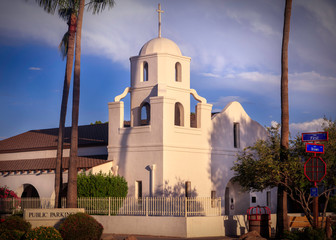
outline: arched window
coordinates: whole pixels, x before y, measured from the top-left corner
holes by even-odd
[[[143,81],[148,81],[148,64],[149,63],[145,62],[143,64]]]
[[[181,103],[177,102],[176,104],[175,102],[175,120],[174,124],[177,126],[184,126],[184,112],[183,105]]]
[[[144,102],[146,103],[143,103],[141,107],[140,118],[140,125],[149,125],[150,123],[150,104],[148,102]]]
[[[182,75],[181,70],[182,72],[181,65],[178,61],[175,65],[175,81],[177,82],[181,82],[182,80]]]

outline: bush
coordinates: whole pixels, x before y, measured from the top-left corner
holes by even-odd
[[[108,174],[104,174],[101,172],[97,174],[92,174],[91,172],[87,175],[84,173],[79,174],[77,180],[77,189],[78,197],[126,197],[128,192],[128,188],[127,183],[124,177],[118,176],[113,176],[111,172]]]
[[[328,204],[327,209],[328,212],[332,212],[336,214],[336,196],[332,197],[330,197],[329,200]]]
[[[308,240],[326,240],[326,235],[323,229],[316,229],[309,227],[307,227],[302,230],[297,230],[290,232],[285,232],[285,239],[292,240],[299,240],[303,239]]]
[[[60,233],[53,227],[48,227],[40,226],[42,227],[37,227],[27,232],[25,236],[24,237],[25,240],[49,240],[47,239],[54,240],[62,240],[62,237]]]
[[[16,216],[9,216],[9,217],[5,219],[5,221],[1,223],[1,227],[2,229],[13,230],[18,230],[24,232],[28,232],[31,228],[31,224],[23,219],[22,217]]]
[[[61,234],[64,240],[99,240],[101,237],[103,230],[103,226],[91,216],[85,213],[78,213],[68,216],[60,226],[59,231]]]
[[[3,240],[17,240],[22,238],[25,233],[25,232],[17,230],[12,230],[2,229],[0,232],[0,239]]]

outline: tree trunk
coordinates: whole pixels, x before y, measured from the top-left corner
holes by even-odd
[[[61,205],[61,193],[63,181],[62,176],[62,164],[63,150],[63,146],[65,131],[65,124],[67,108],[68,98],[71,79],[72,73],[74,54],[75,34],[74,28],[72,25],[76,23],[70,20],[68,29],[69,37],[66,66],[64,81],[62,101],[61,106],[60,119],[58,137],[57,154],[56,158],[55,177],[55,207],[60,209]],[[71,19],[76,19],[76,17],[72,17]]]
[[[289,132],[289,115],[288,92],[288,49],[290,26],[290,20],[291,14],[292,0],[286,0],[284,19],[283,35],[282,46],[281,69],[281,138],[280,161],[283,163],[288,160],[288,154]],[[277,210],[277,237],[283,237],[284,230],[288,230],[287,203],[287,194],[285,191],[284,187],[279,185],[277,199],[278,197]]]
[[[76,44],[75,49],[75,61],[74,76],[73,97],[72,120],[71,144],[70,151],[68,178],[67,206],[67,208],[77,208],[77,169],[78,147],[78,126],[79,108],[80,86],[80,68],[81,46],[81,34],[83,17],[84,7],[84,0],[80,0],[77,22]]]

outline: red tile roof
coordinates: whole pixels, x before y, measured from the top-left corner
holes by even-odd
[[[53,149],[57,149],[58,128],[54,128],[52,129],[32,130],[10,138],[0,141],[0,153],[20,152],[27,151],[46,150]],[[78,131],[78,141],[79,147],[96,146],[103,146],[108,144],[108,122],[103,124],[98,124],[82,126],[79,126]],[[71,127],[67,127],[65,130],[64,148],[70,148],[70,143]]]
[[[43,170],[54,170],[55,166],[56,158],[46,158],[42,159],[26,159],[18,160],[0,161],[0,172],[26,171]],[[83,168],[90,168],[107,162],[107,155],[100,155],[98,156],[78,157],[78,162],[77,167],[82,169]],[[62,169],[68,169],[69,165],[69,157],[65,157],[63,160],[63,164]]]

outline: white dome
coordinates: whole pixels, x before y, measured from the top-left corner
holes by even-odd
[[[166,38],[154,38],[146,43],[141,49],[139,53],[139,56],[144,55],[156,53],[165,53],[169,54],[182,56],[182,54],[179,48],[176,43],[173,42],[173,41]]]

